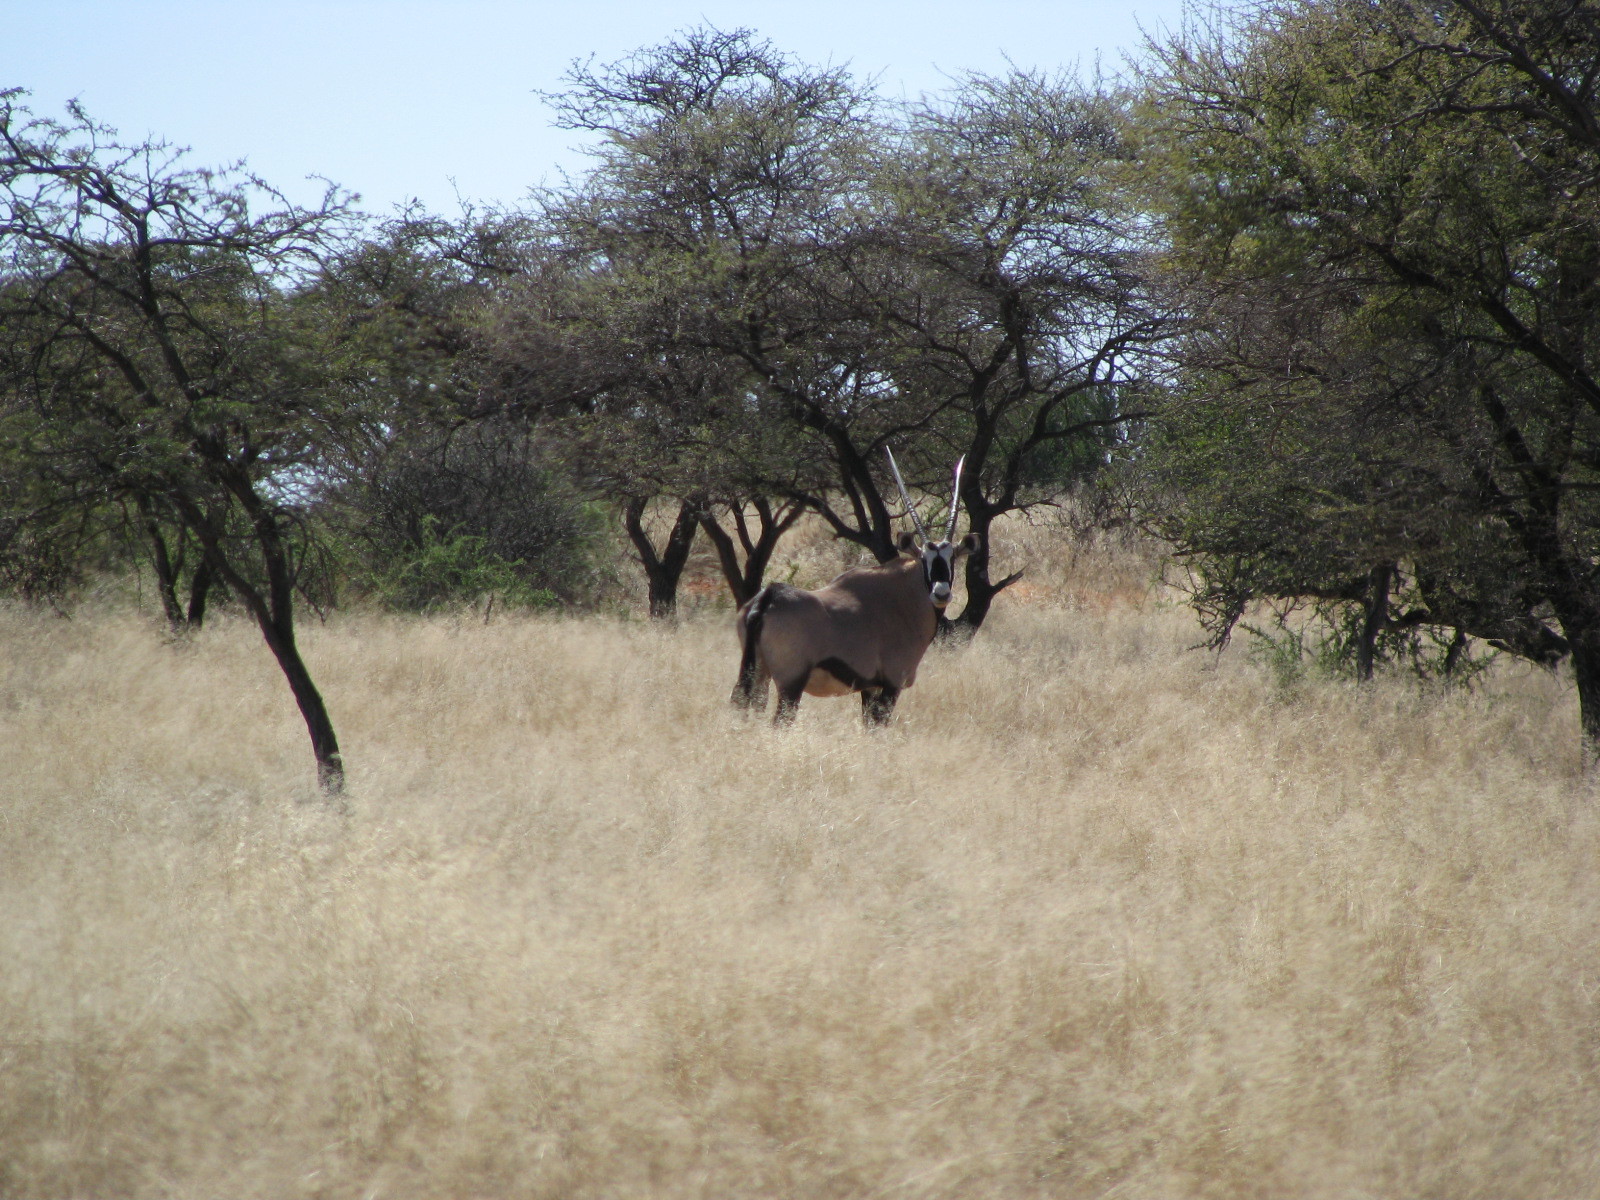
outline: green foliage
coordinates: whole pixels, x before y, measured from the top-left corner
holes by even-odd
[[[1136,411],[1126,406],[1169,322],[1148,290],[1140,224],[1119,178],[1129,164],[1121,99],[1063,76],[1018,71],[962,77],[945,94],[908,105],[883,104],[844,70],[801,65],[747,32],[697,28],[616,64],[575,69],[570,93],[554,98],[564,124],[607,135],[581,188],[546,205],[550,266],[501,312],[501,376],[518,403],[558,414],[603,494],[729,505],[756,497],[801,504],[820,515],[838,537],[892,559],[900,500],[885,470],[884,447],[893,447],[911,488],[947,503],[951,464],[964,457],[961,507],[980,536],[998,516],[1048,499],[1097,470]],[[987,545],[965,560],[967,605],[960,619],[975,629],[1003,582],[990,583]]]
[[[351,215],[334,193],[317,210],[293,209],[258,181],[188,166],[162,143],[127,145],[72,106],[67,124],[32,117],[14,92],[0,93],[0,230],[0,469],[8,478],[6,508],[19,520],[39,526],[109,526],[125,508],[167,532],[184,527],[248,586],[276,594],[307,561],[304,514],[294,497],[296,475],[317,471],[329,432],[357,419],[327,368],[326,311],[305,289],[321,257],[349,233]]]
[[[1266,670],[1280,689],[1292,689],[1309,678],[1360,680],[1358,647],[1368,615],[1363,605],[1348,602],[1286,600],[1270,605],[1264,619],[1244,619],[1237,626],[1248,636],[1247,655]],[[1476,652],[1470,639],[1461,631],[1434,625],[1389,625],[1378,632],[1373,649],[1376,663],[1423,681],[1452,687],[1473,685],[1495,659],[1495,651]]]
[[[457,529],[441,532],[439,519],[431,513],[422,519],[420,544],[408,553],[399,553],[370,579],[379,602],[396,610],[425,613],[468,604],[498,604],[503,607],[556,608],[562,601],[551,589],[532,586],[518,570],[525,565],[519,560],[510,563],[489,549],[487,537]]]
[[[345,568],[356,588],[400,608],[420,610],[446,603],[470,602],[487,593],[513,605],[585,604],[595,602],[601,585],[599,565],[608,522],[600,506],[584,501],[543,444],[514,422],[482,421],[455,430],[417,433],[387,445],[361,475],[323,497],[321,512],[346,545]]]
[[[310,287],[322,263],[345,242],[354,221],[346,199],[330,188],[316,208],[294,207],[257,178],[187,166],[182,153],[156,141],[129,145],[70,103],[66,122],[33,117],[16,89],[0,92],[0,474],[19,482],[0,498],[0,517],[36,546],[55,529],[111,529],[122,519],[132,538],[145,539],[162,580],[163,604],[173,624],[186,620],[175,599],[177,570],[162,547],[198,547],[206,567],[254,617],[305,718],[322,785],[332,793],[342,787],[343,767],[331,721],[293,638],[296,597],[319,590],[320,552],[302,493],[325,465],[332,432],[360,422],[359,400],[337,384],[327,341],[328,312]],[[57,542],[71,567],[95,539]]]
[[[1291,690],[1306,679],[1308,655],[1305,632],[1285,623],[1270,628],[1247,623],[1242,626],[1251,638],[1248,652],[1250,659],[1267,670],[1280,690]]]
[[[1568,0],[1546,5],[1297,0],[1220,15],[1159,50],[1148,77],[1144,156],[1152,167],[1146,194],[1167,239],[1171,284],[1192,315],[1152,437],[1129,467],[1144,522],[1170,540],[1190,570],[1196,604],[1218,644],[1258,601],[1311,608],[1316,620],[1291,632],[1279,622],[1268,655],[1278,662],[1399,662],[1426,675],[1460,671],[1467,636],[1546,664],[1573,655],[1590,743],[1600,747],[1600,459],[1600,390],[1588,371],[1600,348],[1600,219],[1593,182],[1600,164],[1600,135],[1593,120],[1600,28],[1591,6]],[[1395,572],[1406,586],[1377,585]]]

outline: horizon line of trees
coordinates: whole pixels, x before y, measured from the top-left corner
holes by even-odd
[[[946,505],[952,463],[966,456],[957,504],[983,548],[965,560],[965,605],[946,632],[972,635],[1019,570],[993,578],[988,533],[994,522],[1097,478],[1129,518],[1168,541],[1216,647],[1266,602],[1286,639],[1304,636],[1288,614],[1310,608],[1325,656],[1366,679],[1386,660],[1449,679],[1470,674],[1474,643],[1575,673],[1586,756],[1600,755],[1600,391],[1588,363],[1597,330],[1600,20],[1588,2],[1291,0],[1240,6],[1148,46],[1138,76],[1115,86],[1023,71],[959,77],[943,96],[890,105],[845,69],[800,64],[748,30],[693,29],[611,65],[576,64],[551,104],[561,125],[602,135],[588,173],[517,208],[364,218],[337,189],[307,208],[240,172],[197,170],[163,143],[126,144],[73,105],[63,122],[33,116],[19,91],[0,92],[0,588],[30,596],[56,595],[93,567],[138,561],[175,632],[197,629],[220,596],[255,619],[305,717],[323,787],[339,790],[344,770],[331,720],[294,643],[296,612],[335,604],[340,586],[416,609],[488,591],[525,606],[582,603],[605,530],[620,529],[647,578],[651,616],[670,616],[692,547],[705,538],[737,604],[756,592],[783,536],[805,512],[879,562],[892,559],[899,506],[882,454],[891,446],[916,494]]]

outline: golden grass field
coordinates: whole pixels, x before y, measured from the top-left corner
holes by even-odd
[[[970,648],[933,651],[887,732],[863,733],[856,702],[807,700],[787,733],[729,710],[737,654],[727,612],[708,604],[669,626],[609,618],[402,619],[349,613],[303,634],[343,743],[351,781],[344,804],[319,799],[303,727],[258,636],[225,619],[187,645],[164,644],[151,614],[91,603],[71,618],[0,608],[0,1195],[23,1197],[1477,1197],[1594,1197],[1600,1190],[1600,802],[1580,773],[1570,684],[1503,663],[1472,693],[1314,681],[1286,692],[1242,653],[1196,653],[1193,617],[1148,589],[1149,558],[1023,531],[1008,548],[1034,564]]]

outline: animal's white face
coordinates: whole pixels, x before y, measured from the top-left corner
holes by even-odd
[[[951,597],[954,560],[956,548],[950,541],[926,543],[920,551],[925,580],[930,588],[930,600],[935,607],[941,610],[947,606]]]
[[[975,550],[981,542],[977,534],[969,534],[957,544],[947,541],[931,541],[918,546],[913,535],[908,533],[901,536],[901,551],[919,556],[923,571],[924,580],[929,590],[929,598],[934,607],[942,611],[951,599],[955,564],[962,556]]]

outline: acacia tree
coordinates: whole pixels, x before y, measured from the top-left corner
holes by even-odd
[[[500,294],[528,275],[534,231],[519,213],[465,207],[457,218],[445,218],[412,205],[325,256],[314,277],[302,288],[302,301],[317,304],[329,322],[326,350],[337,367],[335,378],[346,390],[350,419],[329,430],[325,442],[337,476],[361,476],[364,456],[387,445],[402,427],[421,425],[444,431],[495,411],[484,403],[484,359],[478,352],[482,316]]]
[[[506,408],[537,417],[593,492],[613,498],[649,584],[652,616],[674,612],[677,585],[697,535],[708,536],[736,601],[755,593],[779,540],[801,513],[800,488],[818,491],[826,468],[780,413],[784,403],[730,343],[745,341],[748,322],[769,330],[793,319],[796,270],[839,196],[844,151],[859,132],[859,98],[841,72],[815,72],[796,66],[745,31],[698,30],[610,67],[574,66],[570,92],[551,98],[564,125],[607,135],[595,167],[575,189],[545,195],[540,218],[544,235],[525,278],[499,308],[488,339],[495,374],[485,393]]]
[[[1146,284],[1148,250],[1126,188],[1125,112],[1118,99],[1066,80],[1017,71],[997,78],[971,74],[941,100],[913,107],[874,176],[870,219],[863,223],[861,265],[840,273],[848,288],[839,298],[873,331],[882,372],[904,393],[925,397],[938,412],[919,456],[928,490],[936,492],[954,457],[965,456],[960,502],[982,543],[965,565],[967,603],[955,623],[971,632],[982,624],[996,596],[1021,573],[990,581],[988,535],[995,518],[1051,496],[1060,479],[1035,487],[1040,461],[1065,454],[1096,465],[1128,426],[1145,415],[1135,402],[1151,364],[1150,351],[1171,333],[1172,317]]]
[[[653,333],[641,339],[634,323],[640,317],[636,293],[622,286],[607,268],[587,262],[564,247],[547,245],[531,260],[529,272],[498,303],[485,327],[483,357],[490,371],[481,393],[486,406],[537,425],[541,437],[584,493],[612,501],[648,582],[650,615],[665,618],[675,611],[678,584],[702,521],[709,518],[709,490],[727,484],[707,463],[734,457],[726,448],[743,434],[735,424],[716,427],[718,381],[713,361],[680,349],[651,349]],[[668,528],[663,543],[657,541],[664,511]]]
[[[738,579],[748,589],[800,503],[815,508],[838,534],[886,560],[895,557],[892,513],[882,494],[882,446],[926,426],[933,414],[924,398],[893,389],[867,353],[872,339],[859,314],[839,309],[822,277],[838,272],[842,229],[861,193],[876,130],[870,119],[870,96],[841,70],[802,67],[746,32],[701,29],[617,64],[575,69],[570,92],[554,98],[565,125],[607,135],[596,166],[576,193],[553,198],[547,210],[554,242],[606,289],[610,345],[622,347],[636,372],[620,386],[614,411],[639,411],[642,396],[666,407],[679,442],[662,446],[662,459],[693,443],[703,450],[694,472],[719,486],[683,489],[681,517],[713,505],[750,505],[759,515]],[[685,391],[670,386],[685,370],[717,386]],[[737,554],[729,534],[718,542],[719,555]],[[757,497],[774,515],[760,520]]]
[[[984,535],[998,516],[1044,496],[1030,485],[1041,461],[1062,448],[1096,461],[1129,419],[1142,351],[1165,333],[1165,320],[1142,288],[1143,250],[1117,178],[1124,155],[1120,111],[1112,99],[1058,80],[1017,73],[996,80],[974,75],[943,101],[891,115],[840,71],[800,67],[744,32],[697,31],[618,65],[578,71],[561,105],[568,124],[608,135],[599,165],[580,191],[552,208],[556,242],[583,256],[613,291],[604,311],[630,328],[609,338],[651,368],[687,357],[716,363],[724,386],[704,393],[698,416],[724,422],[711,440],[727,446],[730,427],[754,424],[767,439],[739,441],[740,456],[721,455],[717,469],[741,485],[724,503],[784,500],[817,512],[837,535],[886,561],[897,555],[884,447],[893,446],[922,491],[947,495],[950,464],[966,457],[961,497],[973,530]],[[987,541],[967,562],[968,602],[959,622],[976,629],[1012,576],[991,583]],[[732,534],[707,526],[732,582]],[[769,541],[752,536],[747,562],[762,563]],[[759,528],[782,533],[777,509]]]
[[[295,634],[296,594],[314,583],[317,553],[299,496],[319,460],[319,438],[349,416],[328,376],[320,334],[327,321],[295,292],[347,229],[349,213],[332,189],[318,208],[293,207],[259,180],[183,166],[181,154],[160,143],[127,144],[72,105],[65,122],[33,118],[14,90],[0,95],[0,328],[4,328],[5,407],[0,426],[5,459],[28,476],[44,506],[68,496],[86,507],[128,504],[153,525],[191,538],[205,566],[251,613],[287,681],[306,724],[323,789],[337,793],[343,786],[343,765],[332,721],[298,649]]]
[[[1189,401],[1215,409],[1226,403],[1249,418],[1199,422],[1221,438],[1279,428],[1318,433],[1342,413],[1347,460],[1363,464],[1316,527],[1340,554],[1369,571],[1368,602],[1382,589],[1370,571],[1404,563],[1419,589],[1423,618],[1488,638],[1537,660],[1570,653],[1580,701],[1585,755],[1600,753],[1600,475],[1600,390],[1591,367],[1600,331],[1599,145],[1593,116],[1600,59],[1600,25],[1591,6],[1569,0],[1548,6],[1456,0],[1262,5],[1227,26],[1160,48],[1151,87],[1169,159],[1167,225],[1176,251],[1223,336],[1192,342],[1203,350]],[[1291,313],[1331,313],[1336,334],[1333,354],[1293,334],[1294,320],[1245,326],[1235,315],[1263,312],[1239,299],[1276,292]],[[1287,544],[1309,527],[1302,524],[1220,556],[1196,547],[1223,574],[1252,554],[1295,575]],[[1234,452],[1244,471],[1269,461],[1313,492],[1324,482],[1266,441]],[[1223,505],[1201,524],[1225,525],[1237,506]],[[1223,393],[1215,388],[1223,359],[1233,380]],[[1325,409],[1314,421],[1295,419],[1313,405]]]
[[[743,605],[754,597],[763,585],[765,573],[780,539],[805,512],[804,504],[791,498],[770,499],[759,494],[747,500],[737,497],[708,505],[701,517],[701,527],[717,554],[719,565],[735,605]]]
[[[345,419],[324,431],[315,509],[350,551],[351,578],[396,605],[478,597],[478,583],[507,579],[512,597],[572,600],[588,585],[593,520],[569,484],[555,444],[533,427],[526,411],[511,411],[498,401],[494,374],[506,366],[487,352],[497,301],[516,288],[536,295],[549,280],[537,275],[537,243],[529,220],[514,211],[467,209],[447,219],[414,206],[379,224],[328,261],[300,297],[327,313],[326,356],[337,377]]]

